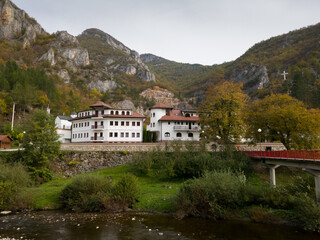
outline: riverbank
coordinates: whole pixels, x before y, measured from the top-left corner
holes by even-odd
[[[149,211],[163,211],[168,212],[174,210],[174,198],[184,180],[183,179],[175,180],[161,180],[157,178],[145,176],[137,176],[137,179],[140,191],[139,198],[139,202],[135,203],[133,207],[134,210]],[[26,189],[30,195],[34,195],[34,208],[38,210],[56,210],[60,208],[59,195],[62,190],[67,184],[71,182],[71,178],[68,178],[61,176],[54,179],[37,187],[33,187]],[[131,171],[131,165],[123,165],[115,167],[102,169],[87,173],[84,174],[89,175],[95,175],[112,178],[116,183],[124,174]]]
[[[0,239],[31,239],[40,240],[45,239],[49,240],[54,239],[74,239],[83,240],[88,239],[101,240],[99,239],[118,240],[132,239],[139,240],[151,239],[158,240],[188,240],[241,239],[252,240],[257,239],[266,240],[273,239],[277,240],[283,239],[298,240],[302,239],[315,240],[319,238],[319,235],[305,232],[294,227],[281,225],[252,223],[245,221],[213,221],[205,219],[193,218],[189,218],[181,220],[177,220],[168,215],[164,215],[132,212],[122,213],[68,213],[61,211],[45,211],[43,212],[31,212],[16,214],[8,216],[0,216],[1,225],[0,230]]]
[[[245,156],[238,152],[225,152],[219,153],[195,152],[193,147],[187,152],[153,152],[136,155],[133,164],[127,164],[115,167],[101,169],[81,174],[87,176],[99,176],[106,181],[111,180],[116,184],[126,173],[135,174],[140,191],[136,202],[131,206],[134,211],[141,211],[175,213],[178,218],[192,216],[215,219],[241,220],[268,223],[287,223],[293,219],[297,225],[316,232],[319,226],[317,222],[319,210],[312,197],[312,184],[306,181],[307,174],[299,170],[284,168],[277,169],[277,176],[278,188],[269,188],[269,175],[267,167],[262,163],[251,161]],[[30,207],[35,210],[56,210],[61,209],[60,193],[74,178],[56,174],[53,180],[38,186],[28,187],[23,190],[25,196],[32,199]],[[205,178],[207,171],[215,175]],[[72,168],[69,159],[66,163]],[[118,153],[126,156],[126,153]],[[99,207],[93,211],[99,211]],[[81,211],[81,207],[77,209]]]

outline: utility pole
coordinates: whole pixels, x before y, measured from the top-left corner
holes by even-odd
[[[17,103],[13,102],[13,106],[12,117],[11,130],[12,131],[13,131],[14,121],[15,108],[15,104]]]

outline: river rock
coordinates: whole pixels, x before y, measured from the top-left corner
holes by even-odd
[[[7,215],[12,213],[12,211],[1,211],[0,214],[3,215]]]

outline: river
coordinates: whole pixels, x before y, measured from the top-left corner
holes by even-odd
[[[100,240],[104,239],[113,240],[169,240],[173,239],[186,240],[205,240],[216,239],[220,240],[235,239],[263,240],[278,239],[292,240],[301,239],[307,240],[320,239],[320,235],[312,233],[308,233],[294,227],[283,225],[260,224],[243,221],[212,221],[203,219],[189,218],[181,220],[177,220],[167,215],[140,213],[134,213],[134,212],[118,214],[90,214],[68,213],[56,211],[46,211],[42,212],[34,212],[14,214],[0,217],[0,240],[7,239],[20,239],[63,240],[67,239],[84,240]]]

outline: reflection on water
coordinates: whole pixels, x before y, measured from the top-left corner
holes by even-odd
[[[57,212],[48,212],[26,213],[0,217],[0,239],[8,238],[23,239],[69,239],[90,240],[94,239],[123,240],[127,239],[138,240],[160,240],[164,239],[168,240],[173,239],[184,240],[188,239],[192,240],[229,239],[298,239],[320,239],[320,236],[316,234],[306,233],[293,227],[278,225],[256,224],[247,222],[231,221],[212,221],[192,218],[181,220],[175,220],[171,216],[139,213],[111,214],[81,214]]]

